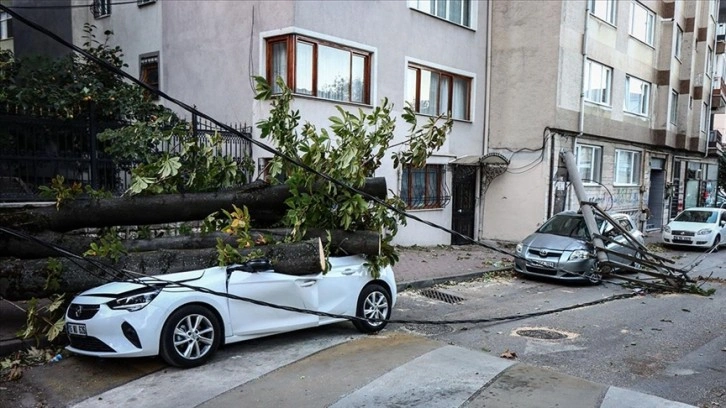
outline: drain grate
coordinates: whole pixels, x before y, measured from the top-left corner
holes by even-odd
[[[447,303],[454,304],[464,301],[465,299],[457,296],[448,294],[434,289],[424,289],[419,291],[420,294],[429,298],[442,301]]]

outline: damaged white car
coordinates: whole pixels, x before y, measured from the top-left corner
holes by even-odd
[[[78,354],[101,357],[134,357],[159,355],[169,364],[181,367],[193,367],[206,363],[220,345],[343,321],[345,315],[365,318],[351,321],[361,332],[375,332],[384,328],[396,302],[397,292],[393,270],[389,267],[383,268],[378,278],[373,278],[364,258],[360,256],[330,258],[331,269],[326,273],[294,276],[274,272],[267,262],[256,260],[243,265],[211,268],[145,278],[139,280],[109,283],[86,291],[74,298],[66,313],[66,330],[71,344],[66,349]],[[225,294],[290,308],[321,312],[336,316],[324,316],[268,306],[225,296]]]

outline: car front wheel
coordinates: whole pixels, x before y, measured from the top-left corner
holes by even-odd
[[[372,283],[364,287],[360,294],[358,299],[356,316],[360,318],[369,319],[386,319],[382,321],[370,320],[353,320],[353,323],[358,330],[364,333],[370,333],[382,330],[386,325],[391,313],[391,295],[388,289],[379,284]]]
[[[186,305],[177,310],[168,318],[163,327],[160,342],[160,355],[170,365],[187,368],[202,365],[212,356],[220,344],[221,330],[216,316],[208,309],[199,305]]]

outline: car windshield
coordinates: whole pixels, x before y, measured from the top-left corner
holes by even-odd
[[[569,237],[586,240],[590,240],[585,221],[582,215],[576,214],[558,214],[551,218],[537,230],[537,232]],[[596,218],[597,225],[599,230],[601,229],[604,220],[600,218]]]
[[[718,218],[718,211],[700,210],[685,210],[675,218],[674,221],[682,222],[705,223],[715,223]]]

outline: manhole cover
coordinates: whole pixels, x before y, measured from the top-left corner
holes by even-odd
[[[520,336],[548,340],[557,340],[564,339],[570,337],[566,334],[554,330],[548,329],[519,329],[515,330],[515,334]]]
[[[433,289],[424,289],[419,291],[420,294],[429,298],[442,301],[447,303],[454,304],[464,301],[465,299],[457,296],[446,293]]]

